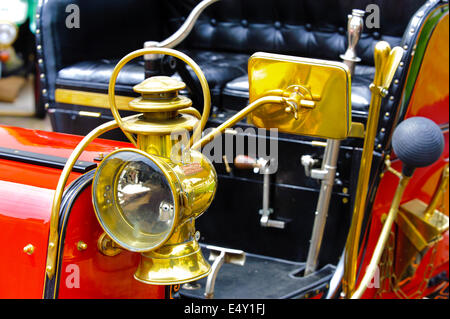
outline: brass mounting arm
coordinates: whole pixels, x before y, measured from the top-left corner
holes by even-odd
[[[233,126],[240,121],[250,113],[259,107],[266,104],[287,104],[289,99],[279,96],[266,96],[258,99],[251,103],[246,107],[229,119],[216,128],[208,134],[193,143],[190,149],[198,149],[202,147],[206,144],[210,142],[219,134],[223,132],[228,128]]]

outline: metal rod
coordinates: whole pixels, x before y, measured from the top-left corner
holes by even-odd
[[[372,257],[364,275],[358,287],[355,292],[351,295],[351,299],[359,299],[363,294],[367,288],[375,273],[377,268],[383,252],[393,224],[397,216],[401,199],[408,183],[411,178],[403,175],[402,175],[398,185],[387,217],[384,223],[380,236],[378,240],[374,251]]]
[[[225,251],[221,251],[219,256],[216,257],[211,268],[211,272],[207,279],[204,295],[206,299],[213,299],[214,295],[215,282],[217,277],[217,275],[220,269],[225,262]]]
[[[264,170],[263,173],[264,177],[263,178],[263,210],[268,212],[269,210],[269,201],[270,181],[270,176],[267,171],[269,169],[265,167],[262,169]]]
[[[333,188],[340,145],[340,141],[329,139],[326,146],[322,166],[322,170],[327,172],[321,183],[321,187],[315,215],[314,225],[309,248],[304,275],[308,275],[316,270],[318,262],[318,258],[323,237],[323,235]]]
[[[193,9],[188,17],[181,27],[171,36],[165,40],[157,44],[157,47],[164,48],[173,48],[183,41],[187,37],[194,26],[196,21],[202,12],[209,6],[220,0],[205,0],[200,3]]]
[[[433,215],[437,207],[439,202],[442,200],[442,196],[446,189],[447,189],[449,181],[449,164],[447,163],[444,167],[439,181],[437,187],[431,200],[424,214],[426,220],[430,219]]]
[[[328,139],[324,153],[324,157],[322,165],[322,171],[326,173],[322,179],[320,192],[316,210],[314,224],[306,263],[305,276],[315,271],[317,267],[319,254],[330,203],[335,176],[340,144],[340,140],[334,140]],[[363,26],[363,21],[364,11],[354,9],[348,20],[348,48],[345,54],[341,55],[341,57],[349,68],[352,77],[355,69],[355,64],[361,60],[356,53],[356,46],[359,41]]]

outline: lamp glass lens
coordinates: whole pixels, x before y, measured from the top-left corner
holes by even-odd
[[[173,230],[177,207],[175,203],[176,190],[172,189],[167,173],[161,169],[162,162],[158,164],[159,159],[155,157],[149,157],[139,152],[132,150],[121,150],[105,158],[98,168],[93,184],[93,201],[97,217],[103,228],[114,241],[128,250],[142,252],[154,249],[167,240]]]
[[[117,185],[117,193],[118,201],[125,219],[136,231],[152,235],[163,234],[171,228],[174,215],[174,205],[171,190],[164,175],[156,171],[144,161],[135,161],[126,164],[120,173]]]

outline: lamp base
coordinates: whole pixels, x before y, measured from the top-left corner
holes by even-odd
[[[164,246],[154,251],[142,253],[141,257],[141,261],[135,274],[134,278],[139,281],[147,284],[158,285],[169,285],[180,284],[197,280],[207,276],[210,272],[211,268],[204,258],[197,240],[193,240],[181,244]]]

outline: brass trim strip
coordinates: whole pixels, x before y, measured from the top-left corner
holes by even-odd
[[[94,112],[84,111],[80,111],[77,113],[81,116],[93,117],[97,118],[101,116],[101,113],[99,112]]]
[[[83,91],[66,89],[61,89],[59,88],[55,90],[55,101],[58,103],[70,104],[101,108],[110,109],[109,105],[108,94],[99,93]],[[119,110],[131,111],[128,105],[135,97],[120,96],[116,96],[116,103]]]

